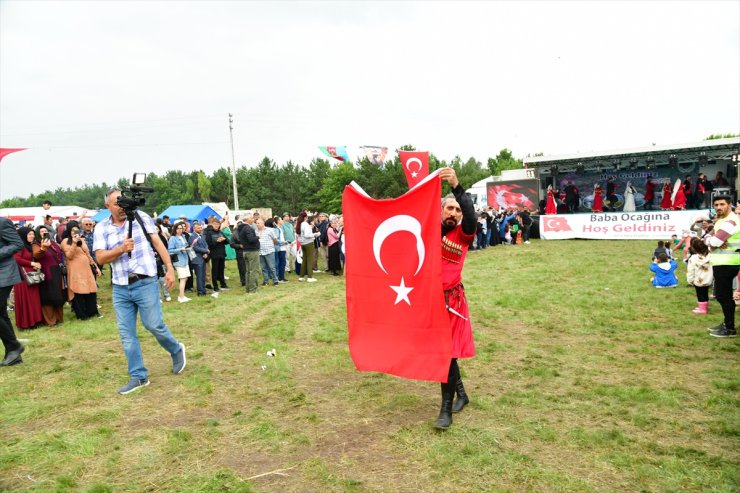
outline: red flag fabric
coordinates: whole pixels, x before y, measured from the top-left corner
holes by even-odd
[[[427,176],[429,175],[429,152],[421,152],[399,151],[399,156],[410,188],[412,188]]]
[[[0,161],[2,161],[2,157],[3,158],[9,154],[28,149],[26,148],[0,148]]]
[[[376,200],[371,198],[354,182],[344,189],[342,207],[345,225],[346,279],[346,295],[350,353],[357,369],[361,371],[375,371],[412,379],[443,382],[447,380],[451,354],[451,328],[443,294],[441,272],[441,228],[440,205],[441,184],[436,171],[416,187],[396,199]]]

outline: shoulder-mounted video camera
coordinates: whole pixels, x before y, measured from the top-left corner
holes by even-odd
[[[123,209],[127,214],[131,214],[139,207],[145,205],[145,198],[144,194],[150,193],[155,190],[151,187],[147,187],[143,186],[146,178],[146,173],[134,173],[131,185],[122,188],[121,194],[117,199],[117,205]]]

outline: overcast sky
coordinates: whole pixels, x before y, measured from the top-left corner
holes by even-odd
[[[211,171],[231,164],[227,113],[233,113],[236,165],[254,166],[262,157],[308,164],[322,145],[346,145],[353,159],[363,144],[396,147],[408,143],[445,159],[474,157],[484,162],[506,146],[519,158],[531,153],[560,154],[698,141],[712,133],[740,133],[740,1],[501,2],[215,2],[35,1],[1,0],[0,5],[0,147],[27,147],[31,150],[6,156],[0,165],[0,198],[23,196],[54,188],[113,181],[137,171],[162,173],[170,169]]]

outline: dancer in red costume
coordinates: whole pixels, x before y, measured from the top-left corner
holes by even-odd
[[[644,196],[645,200],[645,204],[644,206],[645,210],[649,210],[653,208],[655,197],[655,189],[657,185],[653,180],[652,175],[648,175],[645,184],[645,194]]]
[[[673,190],[672,199],[672,210],[684,210],[686,207],[687,198],[684,192],[684,188],[680,179],[678,178]]]
[[[602,192],[600,184],[597,183],[594,188],[592,212],[603,212],[603,199]]]
[[[663,185],[663,193],[660,205],[660,210],[672,210],[672,190],[669,179],[666,179]]]
[[[447,382],[441,384],[442,398],[440,413],[434,426],[439,429],[447,429],[452,423],[452,413],[461,411],[469,401],[460,376],[457,359],[472,357],[475,353],[469,310],[461,275],[468,248],[475,235],[477,219],[472,201],[460,184],[453,168],[443,168],[440,172],[440,179],[447,180],[452,189],[452,194],[443,199],[442,208],[442,282],[446,304],[448,308],[452,330],[452,357]],[[456,393],[458,398],[452,405]]]
[[[557,214],[557,209],[554,197],[554,193],[552,187],[552,185],[548,185],[547,190],[547,195],[545,213],[547,215],[552,215]]]

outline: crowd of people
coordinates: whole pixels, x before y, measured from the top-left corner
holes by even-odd
[[[708,329],[713,337],[725,338],[736,337],[735,319],[736,302],[740,300],[740,220],[740,202],[733,212],[730,196],[716,195],[713,200],[714,213],[711,217],[701,218],[693,223],[690,229],[684,231],[680,240],[675,234],[670,241],[658,241],[650,268],[652,274],[651,283],[654,288],[673,288],[679,286],[679,279],[677,274],[678,264],[674,258],[679,252],[683,252],[683,261],[686,265],[686,277],[687,285],[695,289],[698,304],[691,312],[698,315],[707,315],[709,312],[710,288],[713,293],[711,297],[717,300],[723,311],[723,323]]]
[[[344,231],[343,218],[339,216],[303,211],[296,218],[287,212],[280,216],[264,218],[257,212],[235,217],[233,226],[229,225],[228,212],[222,219],[212,215],[203,222],[182,217],[172,225],[168,216],[156,220],[157,233],[167,250],[179,280],[177,300],[182,303],[192,301],[186,294],[195,292],[197,296],[210,296],[217,298],[221,292],[230,289],[224,268],[226,258],[236,261],[241,286],[249,293],[256,293],[259,286],[276,286],[289,281],[287,274],[295,273],[299,282],[317,282],[314,272],[325,272],[337,276],[342,275],[344,258],[341,249]],[[157,257],[157,272],[164,301],[171,301],[171,296],[164,283],[166,271],[163,259]]]
[[[484,249],[490,246],[505,245],[530,244],[530,232],[534,222],[529,210],[520,205],[496,210],[489,208],[478,213],[475,236],[471,249],[475,251]]]
[[[696,185],[692,181],[692,176],[687,174],[683,181],[678,178],[674,184],[666,177],[661,185],[650,173],[645,178],[643,200],[640,204],[644,210],[653,210],[659,189],[663,192],[657,209],[667,210],[706,209],[710,207],[709,201],[712,193],[715,189],[721,190],[729,187],[729,183],[721,171],[716,174],[715,179],[710,181],[703,172],[698,174]],[[619,209],[625,212],[633,212],[637,210],[636,196],[639,192],[631,180],[627,182],[621,199],[617,195],[617,184],[614,176],[609,176],[604,187],[600,182],[594,184],[591,206],[589,212],[613,212]],[[549,215],[582,212],[580,192],[572,180],[568,180],[562,189],[548,185],[545,198],[540,203],[540,214]]]

